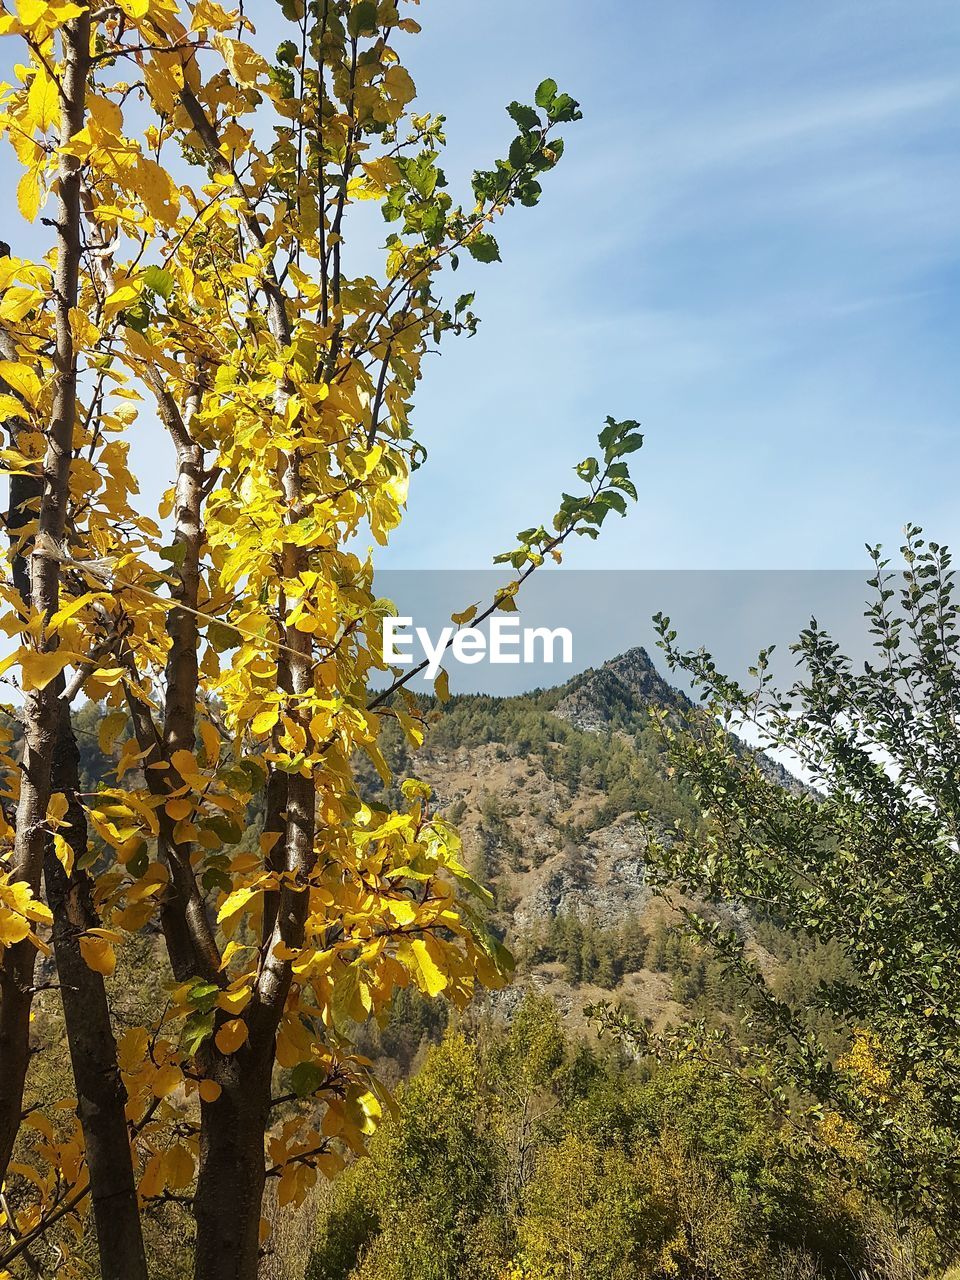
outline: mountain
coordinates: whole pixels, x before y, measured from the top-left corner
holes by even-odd
[[[495,895],[489,923],[519,959],[516,982],[492,998],[494,1006],[507,1014],[530,986],[550,994],[573,1027],[582,1023],[584,1006],[613,997],[660,1025],[692,1010],[713,1014],[729,1003],[709,962],[678,933],[674,917],[645,881],[646,842],[650,831],[663,832],[679,821],[696,822],[699,816],[692,797],[664,774],[659,738],[650,720],[652,708],[684,713],[693,705],[659,673],[646,650],[634,648],[556,687],[514,697],[464,695],[429,709],[430,728],[422,751],[411,758],[396,725],[386,728],[384,747],[397,782],[411,773],[433,785],[436,806],[460,828],[468,867]],[[110,767],[97,742],[103,708],[88,702],[75,713],[85,790],[93,790]],[[770,948],[784,950],[775,932],[737,912],[736,919],[766,967],[774,963]],[[373,799],[383,787],[369,763],[357,760],[362,783]],[[430,1020],[434,1015],[404,1007],[398,1017]],[[249,842],[255,849],[260,817],[251,812]],[[796,785],[779,766],[770,765],[775,780]],[[389,801],[400,801],[392,787]]]
[[[646,650],[641,647],[635,647],[603,664],[600,668],[587,670],[563,687],[562,694],[553,709],[553,714],[585,732],[600,733],[616,724],[645,713],[652,708],[684,710],[691,705],[685,695],[668,684],[656,669]]]
[[[679,937],[670,911],[645,881],[645,852],[648,833],[698,816],[691,797],[664,776],[650,710],[687,711],[693,704],[663,678],[644,649],[634,648],[556,688],[508,699],[474,695],[454,698],[439,712],[424,747],[410,766],[434,787],[438,805],[460,828],[467,862],[477,877],[495,889],[492,923],[519,959],[516,983],[493,999],[496,1006],[509,1009],[530,985],[549,994],[573,1024],[582,1022],[584,1007],[602,998],[617,998],[656,1023],[675,1020],[704,994],[713,976],[709,962]],[[771,959],[748,922],[752,945]]]

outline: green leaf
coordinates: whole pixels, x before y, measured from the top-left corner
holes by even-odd
[[[508,154],[509,163],[516,169],[522,169],[532,157],[537,148],[536,139],[525,135],[518,135],[511,144]]]
[[[632,433],[617,441],[615,446],[610,456],[614,458],[637,451],[642,447],[644,440],[643,435],[638,433]]]
[[[582,118],[582,113],[579,108],[579,103],[569,95],[564,93],[557,96],[548,106],[548,115],[551,123],[563,123],[575,121]]]
[[[514,101],[507,108],[508,113],[520,128],[525,131],[535,130],[540,124],[540,118],[537,112],[531,107]]]
[[[531,181],[524,184],[520,192],[520,203],[525,207],[532,207],[537,204],[542,193],[542,188],[538,182]]]
[[[146,873],[149,863],[149,850],[144,843],[131,858],[126,862],[126,868],[131,875],[136,878],[142,877]]]
[[[558,92],[558,87],[556,81],[551,78],[547,78],[541,82],[536,91],[535,96],[535,101],[538,106],[545,109],[549,108],[553,102]]]
[[[208,624],[206,633],[208,641],[219,654],[238,647],[242,642],[242,634],[234,628],[226,624],[214,621]]]
[[[300,1062],[292,1069],[290,1079],[291,1087],[294,1093],[300,1098],[305,1098],[315,1093],[324,1081],[325,1073],[318,1064],[311,1062]]]
[[[201,1013],[209,1012],[215,1005],[220,989],[217,985],[200,981],[190,989],[187,995],[187,998],[192,1007]]]
[[[377,6],[374,0],[362,0],[351,9],[348,20],[348,30],[350,35],[354,37],[374,34],[377,29]]]
[[[468,243],[468,249],[474,259],[480,262],[487,263],[500,260],[499,247],[494,237],[483,232]]]
[[[618,511],[621,515],[625,515],[627,511],[627,504],[625,499],[620,493],[615,490],[608,490],[598,495],[597,501]]]
[[[172,273],[165,269],[155,266],[151,266],[144,272],[144,285],[150,291],[167,301],[173,291],[175,282]]]
[[[166,547],[159,548],[159,554],[161,558],[178,568],[182,568],[188,545],[184,542],[179,542]]]
[[[185,1021],[180,1042],[181,1048],[190,1056],[195,1056],[201,1046],[213,1033],[215,1021],[215,1015],[213,1011],[192,1013]]]
[[[221,868],[214,866],[204,869],[201,877],[202,885],[207,892],[218,890],[228,893],[234,885],[228,872]]]
[[[636,501],[638,497],[637,489],[632,480],[626,477],[612,479],[612,483],[617,489],[621,490],[629,496],[632,500]]]

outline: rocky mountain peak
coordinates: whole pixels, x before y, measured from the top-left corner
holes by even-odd
[[[584,732],[601,732],[608,728],[630,722],[651,707],[680,708],[687,705],[687,699],[660,675],[646,650],[637,646],[607,661],[599,668],[589,669],[569,682],[563,695],[553,709],[553,714]]]

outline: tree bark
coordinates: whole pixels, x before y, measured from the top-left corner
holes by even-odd
[[[200,1171],[194,1205],[197,1233],[194,1280],[255,1280],[258,1274],[260,1217],[265,1183],[264,1137],[269,1121],[274,1044],[272,1035],[267,1043],[249,1044],[226,1058],[213,1047],[207,1070],[209,1078],[218,1084],[222,1092],[214,1103],[202,1103]]]
[[[77,1112],[83,1133],[97,1236],[102,1280],[147,1280],[147,1271],[125,1106],[128,1098],[120,1076],[104,978],[85,964],[79,945],[80,934],[100,924],[93,903],[93,882],[76,864],[87,849],[87,825],[84,811],[77,798],[79,786],[79,755],[67,705],[61,701],[59,735],[53,763],[53,790],[63,792],[68,800],[64,837],[74,853],[74,869],[69,877],[52,847],[47,848],[44,865],[47,900],[54,916],[53,940],[68,1042],[77,1096]]]
[[[161,415],[173,438],[177,452],[174,544],[182,550],[173,596],[175,603],[167,615],[167,632],[171,642],[166,668],[166,688],[162,736],[165,760],[170,761],[177,750],[194,751],[196,736],[196,712],[199,683],[199,640],[197,614],[200,582],[200,551],[202,542],[203,450],[190,438],[190,423],[200,404],[200,387],[195,387],[189,397],[185,413],[182,417],[165,390],[161,400]],[[174,910],[184,919],[200,963],[194,966],[194,974],[217,980],[220,956],[207,911],[193,872],[190,846],[174,841],[171,822],[166,842],[175,900],[165,903],[165,909]],[[173,785],[180,784],[174,772]]]
[[[77,400],[77,362],[69,311],[77,304],[81,253],[80,216],[81,175],[80,160],[61,149],[57,187],[57,264],[54,282],[55,313],[54,388],[52,413],[42,471],[43,483],[38,522],[44,542],[33,546],[30,562],[31,607],[48,618],[58,606],[60,565],[53,552],[64,536]],[[35,894],[39,891],[47,838],[45,819],[51,791],[52,759],[57,736],[57,698],[55,681],[27,694],[24,700],[24,750],[14,846],[10,869],[13,880],[27,882]],[[0,960],[0,1183],[4,1179],[20,1122],[29,1051],[29,1025],[36,949],[28,938],[4,951]],[[63,26],[64,62],[59,139],[62,149],[84,127],[90,56],[91,17],[88,9]]]

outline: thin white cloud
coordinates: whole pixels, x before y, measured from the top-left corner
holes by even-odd
[[[822,95],[788,106],[757,103],[726,118],[714,115],[705,129],[703,117],[698,120],[696,129],[684,134],[690,145],[672,151],[675,158],[689,162],[698,158],[702,164],[720,164],[743,159],[753,160],[757,152],[781,147],[785,144],[816,140],[845,145],[854,131],[876,130],[900,117],[925,113],[954,101],[960,96],[960,81],[953,79],[933,79]]]

